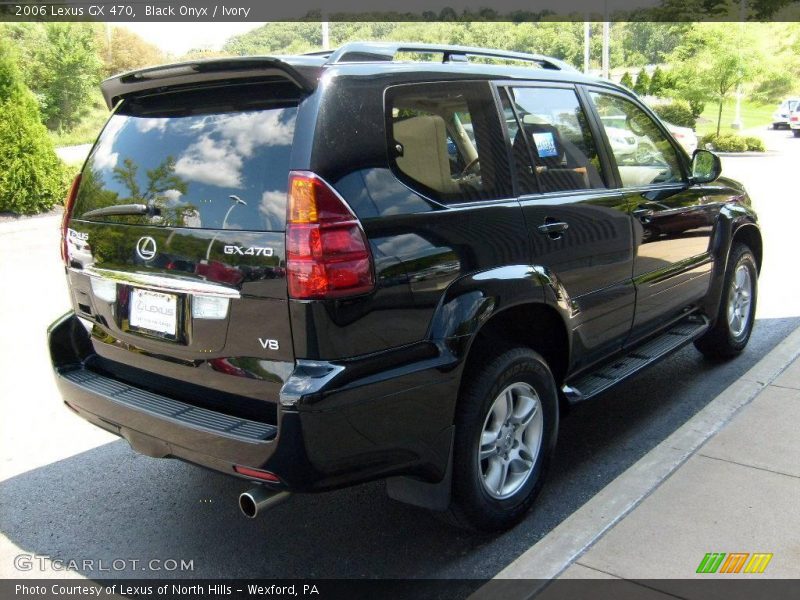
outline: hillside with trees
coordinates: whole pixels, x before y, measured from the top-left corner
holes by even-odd
[[[42,160],[37,176],[42,190],[53,190],[53,182],[62,180],[51,167],[51,147],[92,142],[109,114],[98,89],[101,80],[110,75],[168,61],[211,57],[302,53],[322,49],[322,28],[318,20],[287,23],[271,23],[229,39],[220,50],[197,49],[182,56],[170,56],[123,27],[85,23],[0,23],[0,36],[5,64],[14,64],[14,91],[21,107],[10,109],[24,126]],[[767,120],[776,103],[789,94],[800,94],[800,24],[794,22],[734,23],[646,22],[612,22],[610,37],[610,62],[621,82],[649,99],[664,118],[709,132],[722,131],[725,111],[729,111],[738,89],[749,112]],[[429,21],[402,21],[358,22],[330,22],[330,47],[357,40],[384,40],[455,44],[488,47],[549,55],[583,68],[584,23],[523,20],[545,18],[541,15],[515,15],[515,21],[491,21],[498,16],[489,9],[472,17],[488,20],[463,21],[457,13],[444,11],[428,15]],[[600,67],[602,23],[592,23],[590,40],[591,68],[596,71]],[[55,201],[49,196],[38,205],[31,197],[17,211],[43,210]],[[658,18],[675,16],[665,4]],[[750,2],[751,12],[763,9],[763,5]],[[1,132],[9,136],[8,117],[1,115],[7,128]]]

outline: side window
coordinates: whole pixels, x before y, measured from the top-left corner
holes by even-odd
[[[650,116],[632,102],[617,96],[595,92],[590,93],[605,130],[611,149],[616,161],[623,187],[636,187],[653,184],[677,182],[684,180],[678,155],[675,149]]]
[[[513,161],[521,194],[601,188],[607,187],[594,140],[591,134],[586,117],[574,90],[567,89],[518,87],[508,89],[509,96],[504,101],[504,113],[512,148]]]
[[[428,196],[445,201],[467,201],[504,198],[511,195],[506,155],[496,107],[488,84],[462,83],[444,83],[398,86],[387,90],[389,153],[395,172],[413,188]]]

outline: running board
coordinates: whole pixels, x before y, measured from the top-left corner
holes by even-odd
[[[709,319],[700,315],[692,315],[683,319],[658,336],[650,339],[638,346],[630,349],[624,354],[592,371],[566,383],[562,388],[562,392],[570,403],[575,403],[589,399],[605,391],[620,382],[634,375],[697,338],[709,328]]]

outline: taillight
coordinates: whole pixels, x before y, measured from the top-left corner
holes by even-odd
[[[74,205],[81,179],[81,175],[77,174],[73,181],[65,201],[64,210],[61,227],[61,257],[65,265],[69,266],[68,240],[67,229]]]
[[[362,226],[344,200],[323,180],[312,173],[304,172],[291,172],[289,178],[286,236],[287,275],[289,296],[296,299],[315,299],[338,298],[366,293],[372,291],[374,283],[372,259]]]

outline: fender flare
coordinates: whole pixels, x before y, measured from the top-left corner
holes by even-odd
[[[545,305],[556,311],[564,324],[574,315],[572,302],[566,290],[553,272],[544,267],[536,265],[512,265],[493,268],[464,276],[453,282],[442,296],[429,326],[427,338],[433,342],[446,344],[460,363],[467,356],[474,340],[486,324],[495,316],[509,309],[524,305]],[[571,348],[571,330],[566,326],[568,347]]]
[[[711,243],[710,251],[714,264],[712,276],[704,307],[704,311],[714,324],[722,297],[724,280],[728,259],[735,237],[746,229],[752,229],[761,240],[761,233],[756,218],[753,212],[741,204],[729,203],[720,210]]]

